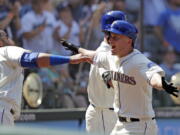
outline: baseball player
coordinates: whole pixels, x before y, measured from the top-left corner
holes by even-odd
[[[137,30],[135,26],[125,21],[114,21],[110,28],[106,31],[109,31],[111,35],[109,41],[112,48],[110,52],[101,52],[95,55],[94,60],[96,64],[100,67],[104,67],[110,70],[103,73],[102,76],[104,80],[108,87],[113,86],[115,94],[115,110],[118,114],[118,119],[116,124],[111,134],[114,135],[157,135],[158,130],[157,125],[155,119],[155,115],[152,106],[152,87],[160,90],[163,89],[170,94],[177,96],[178,89],[165,81],[164,76],[164,71],[156,64],[148,59],[139,51],[134,48],[134,43],[137,36]],[[115,56],[118,56],[118,60],[117,60]]]
[[[9,39],[4,31],[0,30],[0,124],[5,125],[14,125],[14,119],[18,118],[20,114],[21,100],[22,93],[23,77],[23,69],[26,68],[32,68],[37,67],[37,68],[53,66],[62,64],[66,63],[70,63],[75,64],[83,61],[87,61],[90,60],[86,57],[79,55],[80,54],[76,55],[70,57],[55,55],[33,52],[15,46],[11,46],[15,44],[14,43],[11,39]]]
[[[89,81],[87,90],[88,92],[88,97],[90,104],[88,108],[87,109],[85,118],[86,120],[86,129],[89,133],[93,133],[110,134],[117,120],[117,116],[114,111],[113,105],[114,99],[114,93],[112,89],[107,90],[106,85],[105,85],[99,72],[104,69],[99,69],[99,68],[93,65],[92,64],[90,69],[89,76]],[[100,45],[97,49],[96,52],[105,52],[110,50],[111,48],[109,44],[108,43],[108,38],[109,38],[108,34],[106,30],[109,28],[113,21],[118,20],[125,20],[125,15],[123,12],[119,11],[109,11],[102,16],[101,23],[102,30],[105,34],[105,35],[104,39]]]
[[[93,65],[92,64],[90,69],[89,76],[89,81],[87,90],[88,92],[88,97],[90,104],[86,112],[86,130],[90,133],[110,134],[117,120],[117,116],[114,112],[113,104],[114,100],[114,94],[113,89],[107,90],[106,86],[104,83],[100,74],[100,72],[104,72],[104,69],[100,69],[97,67]],[[125,18],[126,18],[124,13],[120,11],[109,11],[102,16],[101,23],[101,28],[105,35],[103,40],[100,45],[97,49],[96,52],[105,52],[110,51],[111,47],[108,43],[109,34],[107,30],[115,20],[125,20]],[[77,49],[77,47],[76,46],[68,45],[69,49],[75,51],[76,53],[80,52],[81,53],[87,53],[87,51],[82,48]]]
[[[156,124],[154,111],[152,107],[152,87],[160,90],[164,90],[168,93],[173,95],[177,97],[179,92],[176,87],[174,87],[172,83],[170,84],[165,80],[164,75],[164,71],[156,64],[144,56],[141,52],[134,48],[134,43],[136,39],[138,33],[136,27],[126,21],[118,20],[113,22],[111,26],[107,31],[111,32],[110,33],[110,39],[111,51],[107,52],[95,52],[83,49],[83,53],[90,56],[94,58],[94,64],[101,68],[104,68],[110,71],[105,71],[104,73],[100,73],[107,87],[113,87],[115,95],[114,99],[115,105],[115,111],[119,115],[115,126],[111,134],[114,135],[157,135],[158,129]],[[77,50],[79,51],[83,48],[79,48]]]

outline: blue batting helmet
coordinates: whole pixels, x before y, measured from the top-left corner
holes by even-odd
[[[114,21],[111,26],[107,31],[117,34],[124,35],[134,40],[136,39],[138,31],[136,27],[132,24],[126,21],[122,20],[116,20],[118,21]]]
[[[120,11],[110,11],[106,13],[102,16],[101,21],[101,27],[103,31],[105,31],[110,28],[111,24],[116,20],[126,20],[126,16],[124,12]]]

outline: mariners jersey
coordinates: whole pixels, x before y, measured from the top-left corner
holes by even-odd
[[[9,46],[5,47],[1,47],[0,50],[0,104],[10,108],[10,109],[13,108],[13,109],[16,113],[20,114],[20,109],[22,93],[23,75],[23,69],[20,65],[20,62],[19,62],[22,55],[25,51],[24,49],[18,47],[12,46]]]
[[[154,117],[154,112],[152,106],[152,88],[149,83],[149,82],[151,78],[154,73],[159,73],[164,76],[164,72],[159,66],[148,59],[141,53],[138,50],[134,49],[134,51],[128,55],[124,57],[115,60],[115,57],[111,55],[111,52],[106,52],[99,53],[95,56],[94,61],[94,62],[97,66],[102,67],[102,66],[111,71],[113,71],[111,73],[113,80],[114,89],[115,95],[115,110],[118,111],[119,116],[127,117],[140,118],[145,118]]]
[[[96,106],[100,107],[107,108],[113,107],[114,98],[114,94],[113,89],[107,89],[106,85],[104,83],[100,74],[100,72],[103,72],[104,70],[105,69],[100,69],[97,67],[93,65],[91,65],[91,68],[89,74],[89,81],[87,90],[88,92],[88,96],[90,103],[95,105]],[[105,52],[109,50],[110,50],[111,47],[105,42],[102,42],[100,46],[99,47],[96,51],[99,52]]]

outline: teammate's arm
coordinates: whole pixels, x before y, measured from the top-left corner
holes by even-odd
[[[74,54],[80,53],[84,55],[89,55],[87,56],[95,57],[93,56],[97,53],[95,51],[89,50],[82,48],[78,47],[78,46],[68,42],[62,39],[61,38],[60,42],[65,48],[66,49],[72,51],[70,52],[76,53]]]
[[[157,73],[154,73],[152,76],[152,77],[150,81],[150,85],[154,88],[159,90],[163,90],[162,86],[162,82],[161,75]]]
[[[91,62],[91,59],[89,57],[85,56],[84,56],[81,54],[79,54],[71,56],[65,56],[55,55],[44,53],[28,52],[24,52],[20,60],[20,63],[22,67],[30,68],[33,67],[48,67],[58,65],[69,63],[73,64],[77,64],[83,62]]]
[[[168,93],[174,95],[172,96],[178,97],[178,94],[176,94],[180,91],[178,91],[176,86],[175,88],[173,85],[173,83],[168,83],[165,79],[165,78],[160,75],[161,74],[155,73],[152,75],[151,81],[150,79],[150,85],[154,88],[158,89],[159,90],[164,90]]]

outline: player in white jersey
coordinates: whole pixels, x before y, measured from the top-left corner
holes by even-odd
[[[89,133],[110,134],[117,120],[117,116],[114,112],[113,104],[114,100],[114,94],[113,89],[110,90],[106,88],[106,86],[104,83],[100,74],[102,72],[104,72],[104,69],[100,69],[97,67],[93,65],[92,64],[90,69],[89,76],[89,81],[87,90],[88,92],[88,97],[90,104],[86,112],[86,129]],[[101,23],[102,30],[105,34],[104,39],[98,48],[97,47],[96,53],[101,52],[106,52],[110,50],[111,48],[109,44],[108,43],[109,33],[106,31],[111,25],[115,20],[125,20],[125,18],[126,18],[124,13],[120,11],[109,11],[102,16]],[[67,47],[67,49],[71,50],[76,53],[80,53],[87,52],[85,49],[76,47],[75,45],[70,44],[65,41],[62,41],[62,44]]]
[[[88,61],[89,59],[88,58],[78,54],[79,55],[69,56],[62,56],[43,53],[32,52],[19,47],[14,46],[13,47],[14,43],[11,39],[9,39],[4,31],[0,30],[0,125],[14,125],[14,120],[19,117],[20,113],[21,101],[22,92],[23,78],[23,69],[26,68],[36,68],[46,67],[68,63],[77,64],[83,61]]]
[[[148,59],[140,52],[133,47],[137,34],[137,30],[135,26],[125,21],[114,21],[109,30],[110,34],[110,38],[111,52],[101,52],[95,55],[94,60],[96,64],[100,67],[103,67],[109,70],[103,73],[102,76],[104,80],[108,87],[111,86],[114,88],[115,96],[115,110],[118,114],[118,119],[116,124],[111,134],[114,135],[157,135],[158,129],[156,124],[154,111],[152,107],[152,87],[161,90],[163,89],[170,94],[177,96],[177,88],[166,82],[164,78],[164,71],[156,64]]]
[[[117,116],[114,111],[113,105],[114,99],[114,93],[112,89],[107,89],[105,85],[99,72],[104,69],[99,69],[99,68],[93,65],[92,64],[90,69],[89,76],[89,81],[87,90],[88,92],[88,97],[90,104],[88,108],[87,107],[86,115],[85,120],[86,118],[86,130],[90,133],[109,134],[112,130],[117,120]],[[105,34],[104,39],[100,45],[97,49],[96,52],[106,52],[110,50],[111,48],[108,42],[109,34],[105,31],[109,28],[113,21],[118,20],[125,20],[125,15],[123,12],[119,11],[109,11],[102,16],[101,22],[101,26],[102,30]]]

